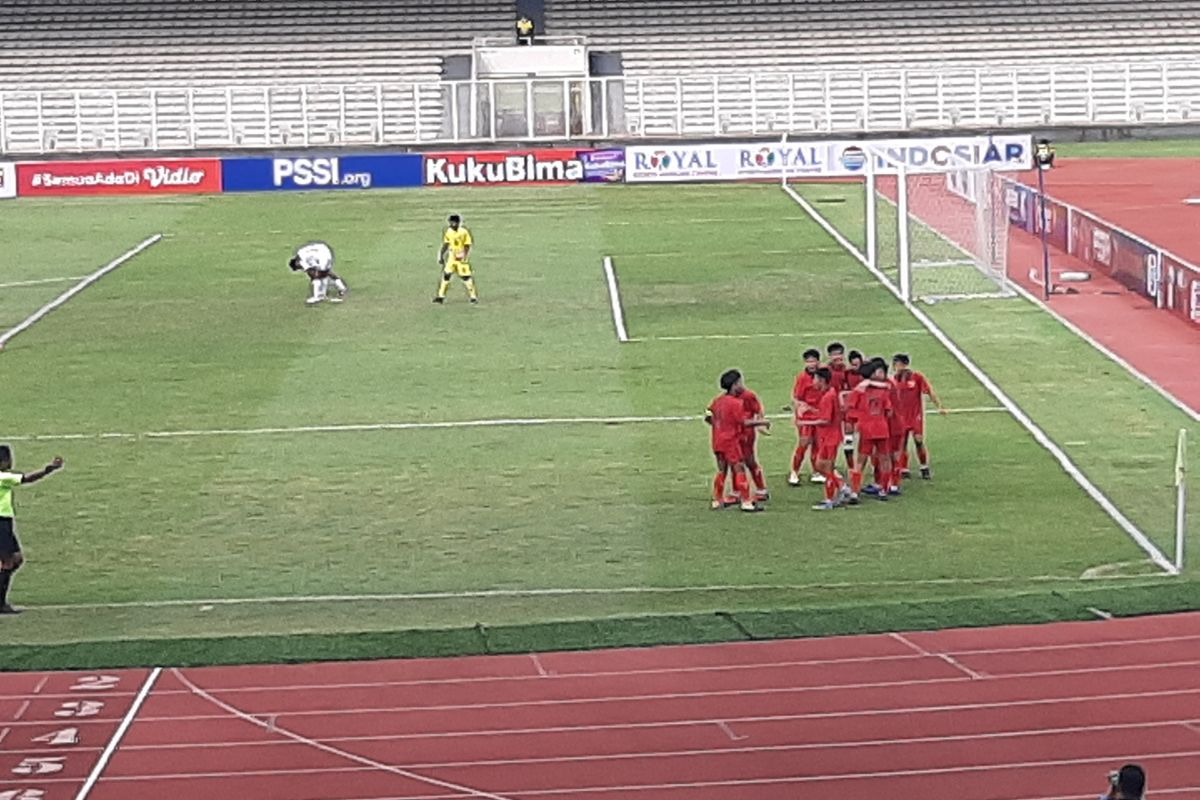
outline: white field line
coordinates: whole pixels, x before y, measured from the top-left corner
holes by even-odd
[[[775,753],[864,748],[997,740],[1007,740],[1122,730],[1141,730],[1173,727],[1188,724],[1186,720],[1168,720],[1122,725],[1117,723],[1097,725],[949,735],[765,745],[724,746],[681,750],[658,750],[595,754],[458,761],[454,760],[406,764],[408,769],[427,769],[512,766],[664,759],[762,753]],[[263,747],[289,743],[285,741],[252,741],[246,742],[191,743],[126,747],[123,751],[187,750],[214,747],[237,748],[242,746]],[[223,777],[228,774],[244,775],[259,774],[291,774],[287,769],[278,772],[200,773],[161,774],[110,779],[111,781]],[[388,741],[386,734],[372,737],[333,737],[322,739],[325,743],[338,742]],[[724,720],[716,720],[714,724],[733,742],[746,741],[750,736],[735,733]],[[320,771],[341,772],[345,768],[328,768]]]
[[[733,698],[801,696],[818,693],[918,686],[957,686],[975,680],[965,676],[898,681],[884,681],[806,686],[789,685],[780,687],[612,695],[606,696],[420,705],[385,705],[349,708],[298,710],[287,708],[257,711],[260,716],[270,715],[296,717],[347,716],[420,712],[465,712],[481,710],[526,709],[568,707],[598,707],[626,704],[646,704],[662,701],[689,700],[703,701],[712,698]],[[1196,673],[1200,660],[1193,659],[1179,662],[1079,668],[1064,670],[1047,670],[995,676],[988,683],[1008,683],[1037,678],[1152,672],[1158,670],[1188,668],[1190,673]],[[805,719],[818,719],[881,716],[928,711],[930,707],[946,711],[971,705],[949,704],[945,706],[861,709],[833,712],[816,712],[799,716]],[[224,718],[219,714],[183,714],[143,717],[143,722],[180,722]],[[1056,699],[1041,697],[1034,701],[998,701],[1003,708],[1010,704],[1088,701],[1089,695]],[[1196,687],[1177,691],[1186,694],[1200,694],[1200,687]],[[11,725],[36,724],[30,723],[15,722]],[[726,721],[736,721],[725,716]]]
[[[11,329],[0,335],[0,350],[10,340],[31,327],[54,310],[60,307],[76,295],[103,277],[162,239],[162,234],[155,234],[99,269],[82,279],[74,286],[47,304],[36,310],[33,314]]]
[[[471,684],[541,681],[544,677],[562,680],[588,680],[600,678],[644,677],[662,675],[685,675],[703,673],[790,669],[798,667],[825,666],[835,667],[851,664],[878,664],[885,667],[898,662],[910,662],[926,657],[918,653],[821,659],[787,660],[685,667],[673,667],[564,673],[548,670],[544,674],[475,676],[467,678],[440,678],[386,681],[367,681],[340,683],[311,683],[238,686],[222,686],[219,691],[224,695],[251,693],[271,694],[279,693],[420,687]],[[1200,641],[1200,633],[1196,635],[1098,641],[1094,642],[946,651],[946,655],[959,656],[1027,654],[1086,649],[1109,650],[1119,647],[1145,648],[1150,645]],[[159,697],[191,693],[183,689],[161,689],[155,694]],[[43,695],[50,699],[67,699],[79,697],[77,693]],[[88,694],[100,697],[121,697],[133,693],[127,692]],[[757,647],[771,643],[755,642],[735,643],[739,647]],[[2,698],[8,700],[20,699],[26,695],[9,695]],[[1012,673],[1003,677],[1016,677],[1020,674]],[[873,638],[881,638],[886,634],[876,634]],[[147,745],[148,750],[161,746]],[[1138,667],[1153,663],[1144,661]]]
[[[629,341],[624,311],[620,296],[619,287],[614,264],[611,257],[605,256],[603,260],[603,269],[605,276],[613,320],[618,341],[623,343]]]
[[[85,276],[73,276],[69,277],[62,277],[17,281],[0,283],[0,289],[34,286],[57,283],[61,283],[84,280]]]
[[[980,680],[988,677],[982,674],[963,665],[959,660],[948,654],[939,652],[933,652],[926,649],[899,633],[893,632],[889,636],[924,657],[939,659],[974,680]]]
[[[27,608],[47,611],[106,610],[126,608],[169,608],[173,607],[258,605],[263,604],[413,601],[420,601],[587,596],[652,595],[778,591],[832,591],[921,586],[963,586],[1056,583],[1103,582],[1157,583],[1163,576],[1153,575],[1128,576],[1108,575],[1085,579],[1079,576],[1057,575],[922,579],[866,582],[832,582],[804,584],[769,584],[613,587],[609,588],[544,588],[476,590],[437,592],[277,596],[232,598],[178,599],[101,603],[28,605]]]
[[[75,800],[85,800],[101,776],[103,772],[151,691],[163,669],[157,667],[149,672],[145,682],[131,704],[129,709],[97,760],[83,785],[75,796]]]
[[[895,330],[850,331],[810,333],[806,332],[754,333],[732,334],[706,334],[663,336],[633,337],[630,341],[638,342],[645,341],[687,341],[710,340],[736,340],[766,338],[798,338],[819,340],[856,337],[869,337],[876,338],[901,335],[926,335],[927,331],[923,329],[901,329]]]
[[[306,426],[181,430],[169,431],[48,434],[17,435],[2,437],[7,441],[51,441],[105,439],[161,439],[227,436],[272,435],[420,430],[438,430],[463,428],[519,427],[558,425],[607,425],[696,422],[704,418],[698,415],[650,416],[577,417],[489,419],[431,422],[359,423]],[[952,414],[996,413],[1005,410],[998,407],[966,407],[947,410]],[[775,414],[771,419],[792,419],[792,414]]]
[[[1059,464],[1062,468],[1150,558],[1165,574],[1178,575],[1179,571],[1171,560],[1086,476],[1066,453],[1022,408],[978,365],[921,309],[911,302],[905,302],[897,289],[855,249],[851,243],[847,240],[806,201],[786,184],[783,189],[861,263],[868,268],[909,311],[978,382],[984,386]]]
[[[172,669],[172,674],[197,696],[205,700],[226,712],[221,718],[226,718],[230,715],[298,743],[373,769],[389,773],[421,783],[488,800],[510,800],[504,796],[441,780],[387,764],[354,754],[306,737],[275,725],[271,725],[219,699],[193,683],[179,669]]]

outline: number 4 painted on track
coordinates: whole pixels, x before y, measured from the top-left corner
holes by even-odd
[[[45,796],[45,791],[38,789],[18,789],[14,790],[9,790],[0,792],[0,800],[43,800]]]
[[[33,738],[32,741],[47,744],[52,746],[75,745],[79,743],[79,737],[78,728],[66,728]]]
[[[74,685],[70,687],[70,691],[103,691],[115,688],[120,682],[120,676],[104,675],[90,675],[80,677]]]

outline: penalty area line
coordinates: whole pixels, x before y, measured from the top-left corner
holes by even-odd
[[[875,337],[905,335],[929,335],[925,329],[900,329],[892,330],[813,332],[794,332],[727,334],[705,334],[637,337],[628,340],[635,342],[660,341],[664,342],[710,340],[740,340],[766,338],[808,338],[817,339],[857,337]]]
[[[82,291],[162,239],[163,234],[155,234],[82,279],[69,289],[50,302],[43,306],[17,325],[0,335],[0,351],[14,337],[27,330],[50,313],[63,305]]]
[[[278,427],[178,430],[172,431],[42,434],[0,436],[7,441],[41,441],[167,439],[204,437],[366,432],[515,427],[590,425],[612,426],[663,423],[697,422],[704,420],[701,415],[686,415],[531,418],[508,418],[431,422],[361,423]],[[1004,408],[982,406],[947,409],[947,414],[958,415],[1003,412]],[[771,415],[772,420],[792,419],[792,413]]]

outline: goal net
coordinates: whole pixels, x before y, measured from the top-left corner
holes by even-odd
[[[823,226],[836,228],[847,248],[905,301],[919,300],[928,302],[1016,296],[1007,276],[1008,246],[1010,230],[1004,173],[959,160],[941,166],[905,164],[886,150],[864,143],[865,165],[861,193],[863,207],[860,215],[851,210],[838,210],[834,223],[804,199],[794,179],[784,176],[784,186]]]

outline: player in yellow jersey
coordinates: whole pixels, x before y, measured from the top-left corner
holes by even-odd
[[[469,261],[473,241],[470,232],[461,223],[461,217],[456,214],[448,218],[449,227],[445,231],[437,263],[443,270],[437,293],[433,302],[443,304],[452,278],[456,273],[463,281],[472,304],[478,304],[477,291]]]

